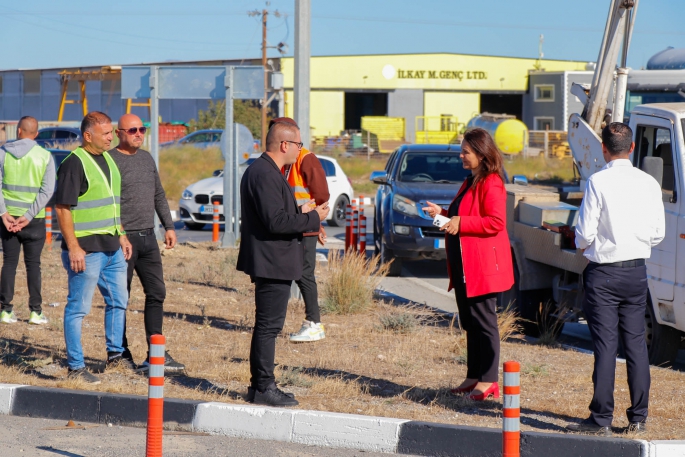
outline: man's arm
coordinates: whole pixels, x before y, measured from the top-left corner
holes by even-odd
[[[3,195],[1,191],[4,174],[4,163],[6,151],[0,148],[0,216],[8,232],[15,222],[14,217],[10,215],[7,211]]]
[[[330,195],[325,172],[319,159],[312,153],[305,156],[301,164],[301,172],[305,182],[307,184],[311,198],[315,200],[316,205],[320,205],[330,199]]]
[[[598,231],[600,212],[601,214],[601,200],[591,178],[587,183],[584,196],[581,205],[579,213],[579,217],[575,232],[575,241],[577,249],[587,249],[594,241]]]
[[[265,227],[273,234],[293,234],[317,231],[320,225],[319,214],[315,211],[311,211],[305,214],[290,214],[286,212],[282,196],[282,186],[286,184],[281,177],[274,173],[263,173],[250,179],[249,183],[251,202],[255,207],[256,211]]]
[[[86,270],[85,257],[85,251],[81,248],[75,235],[74,226],[72,217],[69,205],[57,204],[56,209],[59,226],[63,237],[67,245],[71,270],[77,273]]]
[[[177,244],[177,239],[173,222],[168,203],[163,186],[162,186],[158,171],[155,169],[155,210],[166,232],[165,235],[165,249],[172,249]]]
[[[55,186],[55,166],[52,154],[50,156],[42,181],[41,187],[36,198],[31,206],[23,216],[26,220],[26,224],[32,220],[47,204],[54,192]],[[21,218],[17,222],[22,223]]]

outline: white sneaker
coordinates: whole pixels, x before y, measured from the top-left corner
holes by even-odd
[[[16,316],[15,316],[14,312],[10,312],[2,311],[0,314],[0,322],[8,324],[12,324],[17,322]]]
[[[311,322],[304,319],[301,329],[297,333],[291,334],[290,341],[297,342],[308,342],[317,341],[325,338],[325,330],[323,324]]]

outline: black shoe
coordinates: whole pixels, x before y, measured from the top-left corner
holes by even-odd
[[[121,354],[121,356],[125,359],[129,360],[131,363],[135,365],[135,363],[132,354],[129,349],[130,348],[124,348],[124,350]]]
[[[128,359],[123,357],[122,353],[108,353],[108,358],[106,362],[106,369],[115,368],[119,367],[128,370],[135,370],[135,365],[132,361]]]
[[[178,373],[185,371],[186,366],[180,363],[176,361],[170,356],[168,352],[165,352],[165,373],[173,374]],[[149,370],[149,361],[147,358],[142,364],[137,367],[136,371],[139,373],[147,373]]]
[[[249,388],[248,386],[248,392],[246,397],[246,401],[252,403],[254,402],[255,395],[256,389],[250,386]],[[292,393],[286,392],[282,392],[286,395],[294,399],[294,394]]]
[[[82,367],[82,368],[74,370],[70,369],[68,371],[67,378],[72,379],[79,379],[89,384],[96,385],[100,384],[101,382],[99,378],[91,373],[86,367]]]
[[[259,404],[271,406],[296,406],[300,404],[293,396],[286,393],[277,388],[275,384],[270,385],[263,393],[258,390],[254,390],[254,395],[251,402],[255,404]],[[248,390],[248,398],[250,394]]]
[[[626,433],[641,434],[646,433],[648,429],[645,420],[642,421],[630,422],[628,427],[626,429]]]
[[[595,423],[592,419],[589,418],[584,420],[577,424],[570,424],[565,427],[569,431],[582,433],[587,434],[591,434],[603,436],[612,436],[611,426],[601,426]]]

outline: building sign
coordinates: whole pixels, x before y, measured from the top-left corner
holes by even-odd
[[[463,81],[464,80],[484,80],[488,79],[486,71],[467,71],[459,70],[455,71],[449,70],[407,70],[397,69],[397,79],[447,79]]]

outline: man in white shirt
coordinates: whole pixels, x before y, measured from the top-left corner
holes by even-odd
[[[629,423],[628,431],[645,432],[650,384],[649,362],[645,338],[644,320],[648,290],[645,261],[651,254],[651,249],[664,239],[665,222],[661,188],[654,178],[633,166],[629,158],[635,147],[630,127],[622,123],[611,123],[602,132],[602,150],[607,165],[588,179],[576,229],[576,247],[583,250],[589,263],[583,273],[585,291],[583,309],[592,337],[595,358],[593,375],[594,395],[589,407],[591,416],[578,424],[566,426],[570,431],[610,435],[613,416],[616,355],[620,336],[626,355],[631,407],[626,410]]]

